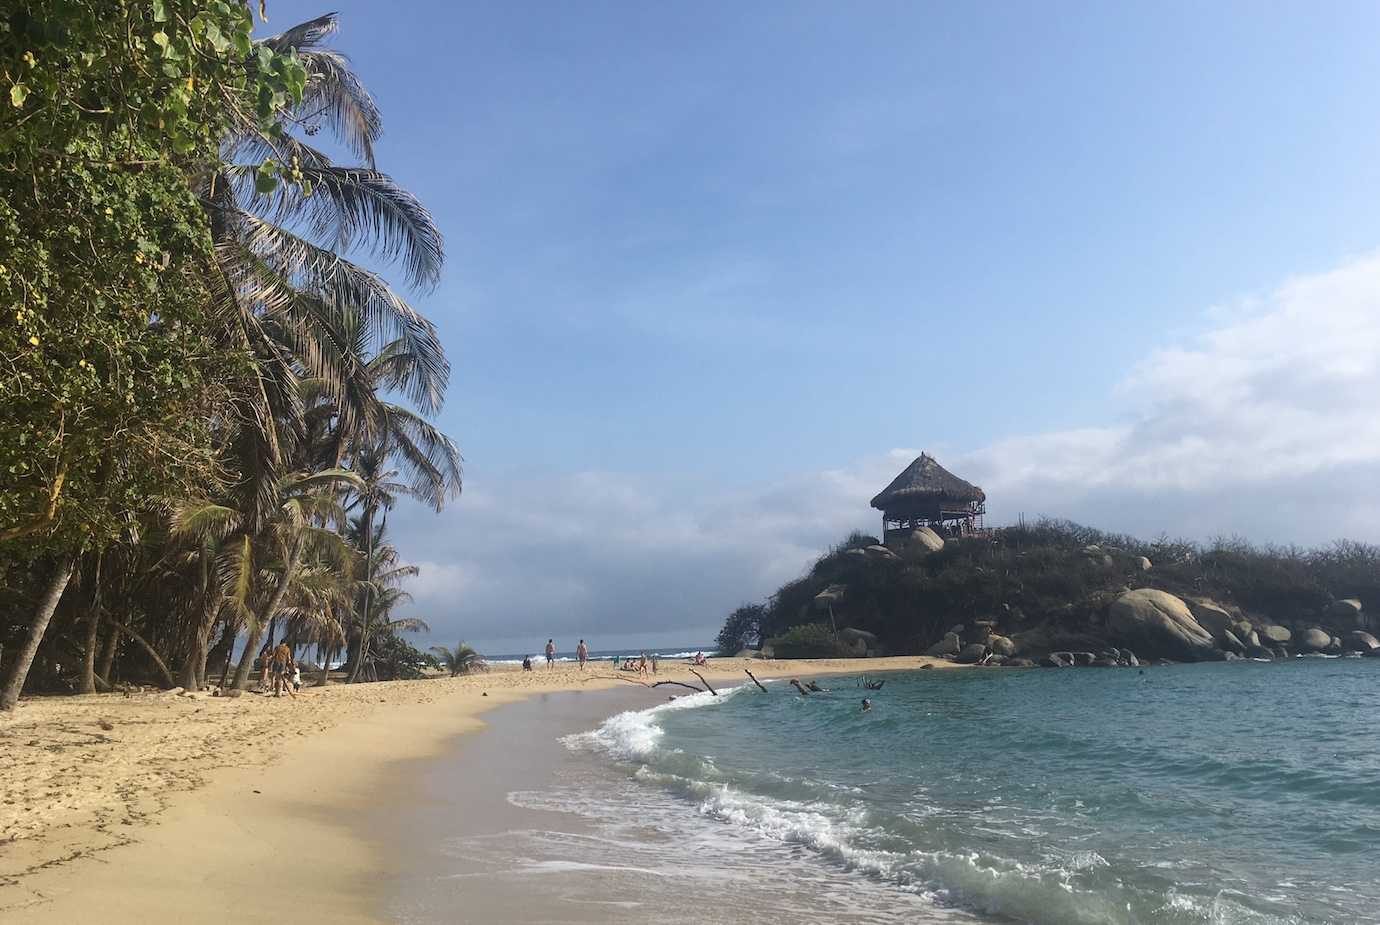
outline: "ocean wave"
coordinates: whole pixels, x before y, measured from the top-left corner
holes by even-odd
[[[596,749],[620,760],[642,760],[651,754],[664,736],[664,730],[657,722],[659,717],[669,712],[706,707],[720,706],[742,690],[742,686],[718,690],[718,697],[706,691],[677,697],[673,700],[644,710],[627,711],[609,718],[594,730],[565,736],[560,740],[566,747],[576,750]]]

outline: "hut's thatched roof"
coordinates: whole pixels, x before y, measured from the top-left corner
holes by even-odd
[[[945,470],[933,457],[923,452],[880,493],[872,499],[871,506],[884,511],[890,508],[911,506],[917,503],[934,502],[962,504],[986,501],[983,490]]]

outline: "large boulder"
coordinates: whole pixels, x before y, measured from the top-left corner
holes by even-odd
[[[1268,647],[1281,646],[1290,642],[1292,638],[1291,630],[1275,624],[1266,624],[1257,630],[1261,642]]]
[[[1108,629],[1115,636],[1142,654],[1154,657],[1170,657],[1185,660],[1206,660],[1216,657],[1216,648],[1212,635],[1199,624],[1184,601],[1166,592],[1154,589],[1138,589],[1121,594],[1110,606],[1108,616]]]
[[[926,554],[942,550],[944,546],[944,540],[932,529],[928,527],[921,527],[912,531],[907,540],[907,546],[912,549]]]
[[[1011,657],[1016,655],[1017,651],[1017,646],[1009,637],[998,635],[992,635],[988,641],[988,644],[994,653],[1007,657]]]
[[[1187,598],[1186,602],[1195,620],[1213,636],[1219,642],[1223,640],[1223,633],[1235,623],[1235,619],[1226,609],[1216,602],[1206,598]]]
[[[1231,652],[1237,655],[1244,655],[1247,650],[1246,645],[1229,629],[1224,629],[1222,635],[1221,644],[1225,651]]]
[[[1319,628],[1313,627],[1302,632],[1296,641],[1299,648],[1305,651],[1322,652],[1330,648],[1332,637],[1327,632]]]
[[[1345,599],[1334,601],[1328,609],[1328,616],[1338,625],[1344,627],[1358,627],[1364,625],[1361,618],[1362,604],[1358,599]]]
[[[881,560],[897,560],[900,558],[891,550],[883,545],[870,545],[863,550],[868,557]]]
[[[963,649],[959,636],[955,633],[949,631],[941,640],[930,647],[925,654],[934,657],[952,656],[958,654]]]
[[[956,661],[962,664],[972,664],[978,662],[988,653],[988,649],[986,645],[982,643],[973,643],[963,647],[955,658]]]
[[[1150,559],[1144,556],[1138,556],[1132,561],[1137,570],[1144,572],[1152,570],[1153,565]]]
[[[1349,651],[1368,652],[1375,649],[1380,648],[1380,640],[1368,632],[1361,630],[1354,630],[1346,634],[1343,640],[1344,647]]]

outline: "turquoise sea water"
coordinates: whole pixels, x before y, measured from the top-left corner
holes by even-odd
[[[624,713],[564,742],[587,766],[573,792],[515,795],[518,800],[607,820],[628,816],[694,842],[696,859],[715,851],[725,868],[749,869],[763,891],[788,881],[793,903],[817,913],[853,890],[855,911],[868,920],[963,920],[1055,923],[1380,922],[1380,737],[1373,718],[1380,703],[1380,659],[1308,659],[1282,663],[1231,663],[1134,669],[930,671],[889,675],[880,693],[861,691],[853,678],[823,679],[832,692],[802,699],[778,681],[765,694],[749,686],[718,698],[696,694],[648,711]],[[618,866],[618,839],[603,839],[598,864]],[[862,696],[872,697],[874,709],[860,712]]]

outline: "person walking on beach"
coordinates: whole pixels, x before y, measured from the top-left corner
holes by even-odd
[[[585,642],[582,638],[578,644],[576,652],[581,671],[585,669],[588,658],[588,649]]]
[[[292,650],[284,641],[278,645],[272,656],[270,669],[273,681],[273,691],[275,697],[281,697],[282,690],[286,688],[290,696],[295,699],[295,693],[290,682],[294,668]]]
[[[549,669],[553,667],[557,650],[556,649],[553,639],[548,639],[545,649],[545,654],[547,663]]]

